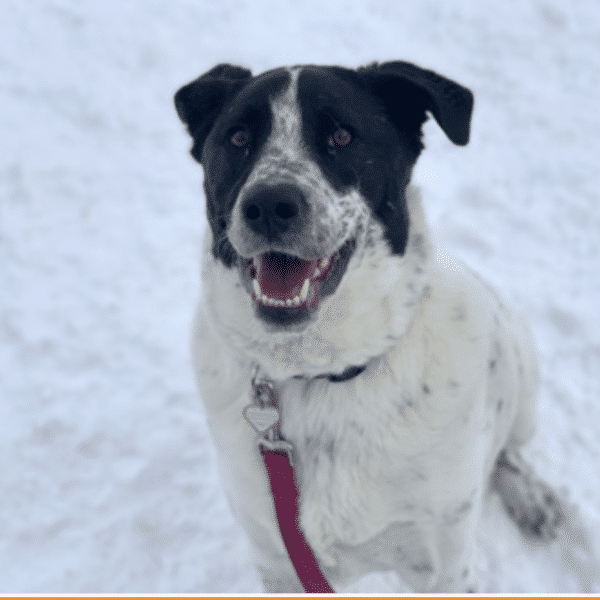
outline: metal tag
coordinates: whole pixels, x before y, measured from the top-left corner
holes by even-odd
[[[262,408],[253,404],[245,407],[242,414],[246,420],[253,428],[256,432],[262,435],[275,425],[279,420],[279,412],[276,407],[269,406]]]

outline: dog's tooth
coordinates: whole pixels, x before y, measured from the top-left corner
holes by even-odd
[[[288,307],[292,301],[290,300],[284,301],[279,299],[271,298],[263,294],[258,297],[264,305],[272,306],[285,307],[287,302]]]
[[[260,285],[257,279],[253,279],[253,287],[256,298],[261,298],[262,294],[261,293]]]
[[[300,293],[300,300],[303,301],[307,299],[310,283],[310,279],[305,279],[305,280]]]
[[[292,301],[293,305],[298,306],[300,303],[300,299],[297,295]]]
[[[320,264],[316,267],[315,271],[312,276],[312,280],[318,277],[322,274],[322,270],[326,269],[329,266],[330,262],[330,258],[326,258],[321,260]]]
[[[289,307],[293,306],[293,300],[289,299],[288,298],[285,302],[285,304]]]

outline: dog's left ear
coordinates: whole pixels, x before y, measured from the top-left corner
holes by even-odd
[[[424,111],[429,111],[450,140],[456,145],[466,145],[469,140],[471,118],[474,100],[470,90],[434,72],[403,61],[376,63],[358,69],[358,72],[371,90],[383,100],[391,120],[400,128],[408,133],[420,133],[421,127],[427,118]]]

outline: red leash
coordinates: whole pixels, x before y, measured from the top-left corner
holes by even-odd
[[[252,382],[254,393],[254,404],[248,406],[243,410],[243,415],[252,427],[260,434],[259,445],[269,479],[279,527],[288,554],[302,585],[307,593],[335,593],[320,570],[316,559],[299,526],[299,509],[298,500],[299,494],[295,479],[291,457],[292,445],[281,438],[279,430],[279,413],[276,395],[273,385],[265,380],[257,381],[258,370],[256,368]]]
[[[261,451],[268,474],[280,531],[289,556],[306,593],[334,593],[320,569],[313,552],[299,527],[298,490],[294,480],[294,472],[286,451],[269,450],[261,445]]]

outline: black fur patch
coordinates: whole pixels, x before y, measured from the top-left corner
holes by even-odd
[[[379,64],[375,63],[357,70],[334,67],[302,66],[298,85],[298,97],[302,116],[304,148],[332,187],[338,191],[357,190],[383,226],[392,254],[404,254],[408,237],[409,222],[404,193],[415,163],[422,149],[422,127],[429,111],[454,144],[465,145],[468,141],[473,98],[469,90],[435,73],[405,62],[396,61]],[[191,154],[204,166],[208,219],[214,235],[213,255],[229,267],[239,265],[238,257],[226,236],[231,214],[239,193],[269,135],[272,122],[270,100],[283,91],[290,82],[290,72],[285,69],[276,69],[254,77],[246,68],[222,64],[180,89],[174,98],[177,111],[194,140]],[[339,127],[347,128],[353,140],[347,147],[331,150],[326,143],[329,135]],[[241,129],[248,135],[249,142],[242,150],[230,143],[231,135]]]

